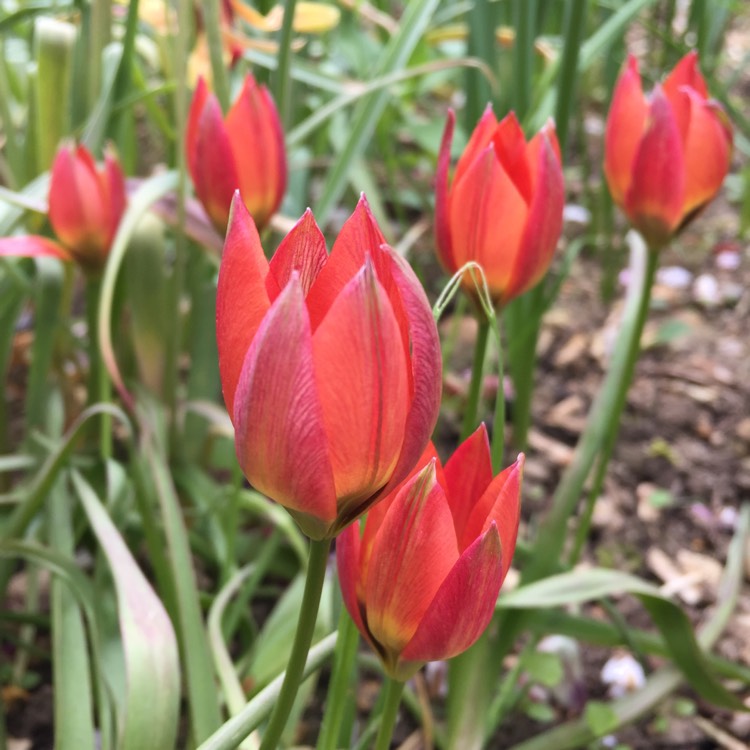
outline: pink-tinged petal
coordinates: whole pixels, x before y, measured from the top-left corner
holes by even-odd
[[[358,629],[363,635],[367,636],[367,632],[361,611],[360,600],[363,596],[360,560],[361,554],[361,544],[359,524],[353,523],[341,532],[336,539],[336,556],[338,575],[343,600],[348,612]]]
[[[234,412],[234,395],[247,352],[264,316],[269,308],[270,302],[266,289],[266,278],[269,273],[269,266],[262,249],[255,223],[237,194],[233,201],[228,231],[218,278],[216,323],[219,364],[223,395],[230,418]]]
[[[528,209],[526,203],[495,157],[494,148],[490,145],[474,162],[462,181],[454,186],[451,201],[451,221],[454,257],[459,267],[471,260],[480,264],[484,270],[490,290],[495,298],[501,297],[510,281],[516,256],[520,245],[527,219]]]
[[[698,54],[694,49],[683,57],[663,82],[662,87],[665,96],[672,104],[677,100],[679,90],[686,87],[692,88],[703,100],[708,97],[708,90],[704,79],[698,67]]]
[[[443,582],[421,620],[415,633],[401,654],[401,661],[420,663],[451,658],[468,649],[480,636],[489,624],[493,615],[502,582],[503,557],[506,551],[502,548],[497,528],[493,525],[486,532],[464,551]]]
[[[126,206],[126,189],[124,175],[116,156],[107,149],[105,153],[104,171],[102,179],[104,187],[103,191],[107,197],[107,202],[109,214],[108,249],[112,243]]]
[[[639,144],[645,129],[648,110],[644,97],[636,58],[630,55],[625,69],[621,74],[615,87],[606,126],[604,170],[612,197],[617,204],[622,205],[632,180],[632,172]]]
[[[451,148],[455,123],[455,115],[452,109],[449,109],[440,147],[436,171],[435,214],[435,236],[438,258],[445,269],[451,275],[458,270],[453,257],[450,225],[449,204],[448,176],[451,158]]]
[[[407,261],[389,249],[393,261],[392,278],[400,299],[405,319],[408,324],[408,339],[405,359],[411,362],[409,383],[411,391],[410,403],[405,425],[405,435],[398,462],[391,478],[383,493],[392,491],[396,486],[420,460],[420,453],[425,450],[438,418],[441,398],[442,378],[442,363],[440,342],[431,309],[423,288]]]
[[[371,259],[381,283],[389,283],[388,275],[382,272],[383,262],[387,263],[389,259],[382,260],[380,247],[385,243],[385,239],[374,217],[364,194],[362,194],[355,210],[343,226],[333,246],[328,262],[319,274],[308,295],[307,302],[313,329],[315,331],[338,294],[361,269],[368,255]]]
[[[199,127],[199,123],[206,101],[209,96],[209,91],[206,83],[202,76],[198,80],[191,104],[186,131],[186,152],[189,170],[191,175],[195,174],[197,168],[195,163],[196,157],[196,146],[198,138]]]
[[[299,511],[309,523],[301,526],[308,535],[319,537],[336,518],[336,498],[321,405],[317,395],[309,321],[301,287],[297,278],[293,277],[267,313],[247,353],[237,387],[234,404],[237,457],[244,473],[256,488],[292,511]]]
[[[503,561],[502,580],[505,576],[511,564],[516,544],[520,518],[520,503],[524,458],[522,453],[515,463],[508,467],[495,478],[475,505],[471,513],[459,542],[462,549],[467,547],[476,539],[487,531],[493,524],[497,525],[503,552]]]
[[[477,430],[458,447],[446,464],[444,469],[448,500],[453,517],[460,551],[465,549],[464,530],[474,506],[489,486],[493,479],[489,440],[484,422]]]
[[[651,246],[656,247],[664,243],[678,225],[681,218],[685,192],[685,168],[682,141],[671,106],[657,85],[652,95],[647,125],[633,165],[633,178],[625,198],[624,208],[629,218]]]
[[[265,88],[257,84],[252,75],[248,75],[239,96],[230,109],[226,118],[226,129],[234,156],[238,174],[240,190],[243,200],[259,226],[264,226],[281,201],[286,187],[286,159],[283,132],[275,104]]]
[[[528,216],[508,287],[502,299],[502,304],[523,293],[537,284],[546,273],[552,261],[562,229],[565,197],[562,167],[551,143],[545,136],[539,140],[540,148],[538,161],[534,166],[536,184]]]
[[[368,567],[365,588],[367,624],[373,637],[387,652],[398,653],[411,639],[432,600],[459,557],[452,519],[443,490],[435,479],[434,467],[430,465],[408,483],[393,502],[374,542],[371,558],[378,562]]]
[[[720,188],[730,166],[731,154],[731,137],[728,138],[723,113],[717,104],[703,99],[692,90],[688,89],[681,92],[681,98],[688,101],[690,110],[689,124],[684,141],[685,167],[685,193],[682,211],[683,217],[711,200]]]
[[[514,113],[512,111],[500,122],[494,132],[492,141],[495,148],[495,153],[503,168],[508,175],[527,204],[532,201],[532,182],[531,169],[532,165],[527,162],[527,146],[523,131]]]
[[[96,165],[90,153],[83,147],[76,148],[64,146],[57,153],[51,171],[49,195],[49,218],[56,235],[68,247],[84,252],[88,250],[96,250],[106,243],[109,224]]]
[[[72,261],[72,257],[65,248],[46,237],[33,236],[17,236],[0,238],[0,256],[7,257],[51,257],[66,261]]]
[[[409,399],[407,362],[401,341],[399,326],[387,295],[376,277],[371,263],[367,262],[336,298],[327,315],[314,333],[313,340],[315,370],[339,505],[339,514],[345,524],[361,513],[359,505],[384,486],[391,476],[401,451]]]
[[[452,183],[452,189],[462,180],[464,176],[471,168],[475,160],[481,156],[491,142],[498,124],[491,105],[488,104],[457,163]]]
[[[532,191],[536,190],[536,187],[541,175],[541,171],[539,167],[542,149],[551,148],[561,169],[562,162],[561,151],[556,131],[554,121],[551,118],[530,141],[527,145],[527,152],[526,150],[527,161],[530,166],[530,171],[532,186]]]
[[[276,291],[274,295],[269,289],[270,298],[274,299],[279,290],[285,286],[294,270],[298,273],[303,292],[306,296],[311,286],[328,259],[327,249],[324,237],[315,220],[311,210],[307,209],[302,217],[282,241],[270,262],[271,277],[275,280]]]
[[[225,126],[220,106],[216,98],[211,94],[206,98],[196,126],[197,132],[192,151],[192,164],[191,173],[196,193],[218,231],[222,233],[226,230],[233,194],[240,184],[237,172],[237,167]]]

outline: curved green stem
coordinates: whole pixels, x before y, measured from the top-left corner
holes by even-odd
[[[462,425],[461,440],[465,440],[475,428],[478,408],[481,393],[486,352],[489,330],[489,322],[483,318],[478,320],[478,327],[475,345],[471,381]]]
[[[395,725],[404,685],[402,682],[387,678],[384,688],[385,692],[384,706],[381,717],[381,721],[375,746],[375,750],[389,750],[392,736]]]
[[[279,33],[279,40],[278,59],[274,92],[283,127],[288,130],[290,123],[291,85],[291,65],[293,24],[296,4],[296,0],[286,0],[284,4],[284,11],[282,27]]]
[[[491,446],[491,455],[493,471],[498,473],[502,468],[504,447],[505,423],[504,361],[501,330],[500,325],[500,318],[494,314],[491,319],[491,324],[497,352],[497,366],[498,386],[493,421],[493,428]]]
[[[108,403],[111,399],[111,390],[109,378],[101,356],[98,334],[99,302],[101,294],[101,277],[87,279],[86,296],[86,304],[89,344],[89,363],[88,406],[98,403]],[[107,412],[103,412],[99,420],[100,428],[100,452],[102,458],[108,458],[112,452],[112,418]]]
[[[279,696],[262,739],[260,750],[276,750],[298,691],[312,639],[325,577],[326,568],[331,542],[330,538],[318,541],[312,540],[310,545],[308,569],[302,603],[292,649]]]
[[[221,32],[221,7],[220,0],[207,0],[203,5],[203,15],[209,51],[213,87],[222,110],[226,114],[230,105],[230,93],[226,70],[224,62]]]

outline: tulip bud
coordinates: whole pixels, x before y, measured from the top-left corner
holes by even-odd
[[[510,566],[518,533],[523,455],[500,475],[493,477],[487,433],[483,425],[459,447],[443,469],[431,444],[410,477],[369,511],[362,536],[355,525],[344,530],[337,541],[337,562],[344,603],[355,624],[382,660],[388,676],[403,681],[412,676],[425,662],[450,658],[469,648],[479,637],[492,618],[500,588]]]
[[[56,235],[75,260],[88,272],[99,272],[104,265],[126,204],[125,183],[123,173],[115,156],[111,153],[105,153],[104,167],[98,168],[88,150],[83,146],[63,145],[58,151],[52,166],[49,193],[49,218]]]
[[[441,383],[440,349],[435,324],[424,291],[407,263],[387,246],[363,196],[328,255],[324,239],[309,209],[283,241],[269,263],[262,250],[256,227],[240,198],[235,195],[217,286],[217,341],[224,399],[235,427],[237,458],[246,477],[259,490],[286,507],[305,533],[316,540],[334,536],[409,474],[427,443],[438,415]]]
[[[258,85],[252,75],[248,75],[238,97],[224,119],[218,100],[208,89],[204,80],[199,80],[190,109],[186,141],[188,167],[199,199],[217,230],[225,234],[234,191],[239,189],[244,204],[259,228],[265,226],[282,201],[286,187],[287,169],[283,130],[273,99],[265,86]]]
[[[471,260],[482,266],[493,302],[500,307],[538,283],[549,268],[561,230],[564,201],[564,187],[560,154],[554,126],[551,122],[527,143],[515,115],[511,113],[498,123],[490,106],[478,123],[458,163],[449,186],[448,175],[455,114],[449,112],[440,150],[437,172],[435,219],[438,257],[448,273],[453,274]],[[475,295],[474,284],[467,279],[463,284],[469,294]]]
[[[606,127],[604,172],[614,201],[623,209],[632,225],[642,234],[652,249],[658,249],[687,224],[717,193],[729,168],[732,150],[732,133],[731,126],[721,106],[709,97],[706,84],[697,67],[698,55],[692,51],[682,59],[662,84],[656,86],[650,96],[644,97],[637,60],[631,55],[615,87]]]

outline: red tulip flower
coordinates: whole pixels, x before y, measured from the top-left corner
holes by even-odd
[[[382,660],[390,677],[404,682],[426,662],[451,658],[472,646],[490,622],[501,586],[513,558],[518,530],[523,455],[511,466],[493,478],[487,433],[483,425],[458,448],[443,470],[431,445],[419,464],[420,468],[403,485],[369,511],[362,536],[357,525],[346,528],[337,541],[337,563],[344,602],[357,627]]]
[[[550,264],[561,231],[564,200],[564,187],[559,146],[554,127],[551,122],[527,143],[515,115],[511,113],[498,123],[492,110],[489,106],[478,124],[457,164],[452,181],[449,185],[448,175],[455,114],[449,111],[438,160],[436,192],[436,241],[439,259],[449,274],[453,274],[468,262],[473,261],[482,266],[494,304],[501,306],[529,289],[542,279]],[[474,285],[465,280],[464,287],[474,295]]]
[[[692,51],[682,59],[661,85],[657,85],[649,97],[644,97],[637,60],[631,55],[616,85],[606,127],[604,170],[613,199],[623,209],[633,226],[643,235],[650,247],[659,248],[687,223],[718,191],[729,168],[732,150],[732,133],[730,124],[720,105],[709,97],[706,84],[697,66],[699,56]]]
[[[235,196],[219,275],[217,299],[217,335],[221,379],[226,406],[235,426],[237,456],[244,474],[257,489],[287,508],[304,532],[314,539],[331,538],[404,479],[420,457],[438,417],[441,381],[440,348],[433,317],[422,287],[406,262],[387,245],[364,197],[338,236],[331,253],[309,209],[282,242],[269,264],[262,250],[255,225],[239,196]]]
[[[187,161],[197,196],[217,229],[223,234],[226,230],[233,194],[238,187],[245,205],[259,228],[265,226],[282,201],[286,187],[287,171],[284,137],[276,106],[266,87],[257,84],[252,75],[248,75],[238,97],[224,119],[217,97],[210,93],[204,79],[199,80],[191,105],[186,139]]]
[[[103,166],[98,167],[89,151],[84,146],[64,145],[58,150],[51,169],[48,212],[51,226],[61,243],[39,236],[19,236],[0,239],[0,255],[33,257],[49,256],[79,263],[86,272],[99,273],[105,263],[126,204],[125,180],[119,163],[113,154],[106,152]]]

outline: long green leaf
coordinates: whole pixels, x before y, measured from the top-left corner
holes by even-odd
[[[180,687],[180,671],[176,637],[165,609],[141,571],[117,529],[91,487],[79,473],[73,472],[73,483],[99,543],[107,558],[117,592],[119,621],[126,672],[127,687],[118,746],[119,750],[161,750],[174,747],[179,717]]]

